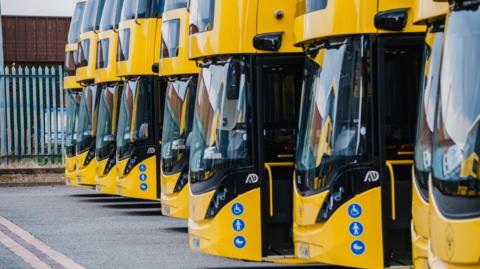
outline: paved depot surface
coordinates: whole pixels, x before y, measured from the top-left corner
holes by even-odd
[[[63,254],[77,263],[87,268],[227,268],[249,267],[254,268],[261,266],[278,267],[278,265],[265,263],[261,264],[234,260],[206,255],[192,251],[188,248],[187,225],[186,221],[161,216],[158,203],[148,202],[96,194],[93,190],[72,188],[63,186],[39,186],[37,187],[18,187],[0,188],[0,216],[12,222],[33,235],[53,249]],[[29,264],[12,252],[0,242],[0,269],[18,268],[30,268]]]

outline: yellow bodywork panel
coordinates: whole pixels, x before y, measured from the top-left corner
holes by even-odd
[[[88,49],[88,62],[87,66],[77,67],[76,72],[76,77],[78,82],[83,82],[95,79],[95,74],[97,55],[97,45],[98,37],[96,32],[92,31],[80,34],[80,43],[85,40],[89,40],[89,48],[83,48],[84,50]]]
[[[176,193],[174,191],[175,186],[179,179],[181,172],[170,175],[165,175],[162,169],[161,174],[161,196],[162,210],[163,214],[169,216],[178,218],[187,219],[188,217],[189,184],[187,183],[180,192]]]
[[[96,186],[96,191],[100,193],[109,194],[113,194],[113,195],[117,194],[116,177],[117,179],[117,168],[116,170],[114,166],[107,174],[104,173],[105,169],[106,166],[110,158],[106,158],[106,159],[99,161],[97,159],[97,163]]]
[[[480,268],[480,240],[477,239],[480,234],[480,217],[464,219],[449,219],[442,215],[433,197],[431,181],[429,191],[430,200],[429,217],[430,225],[430,237],[429,262],[430,268]]]
[[[385,11],[406,8],[408,9],[408,21],[406,27],[400,32],[425,32],[425,26],[413,26],[414,11],[412,8],[415,0],[400,0],[396,1],[386,0],[381,0],[377,2],[358,0],[347,0],[343,1],[328,1],[325,9],[317,10],[301,15],[296,18],[294,23],[295,31],[295,44],[300,45],[301,43],[313,40],[322,39],[338,36],[361,34],[384,33],[396,33],[390,31],[380,30],[375,27],[374,20],[377,13]]]
[[[190,35],[190,47],[189,58],[192,59],[216,55],[246,54],[253,53],[270,53],[266,51],[261,51],[254,48],[253,43],[254,37],[259,34],[278,32],[282,32],[282,45],[277,53],[302,52],[297,48],[293,48],[293,31],[292,27],[295,14],[299,1],[265,0],[246,0],[244,1],[215,1],[213,28],[209,31],[201,32]],[[280,17],[275,14],[282,14]]]
[[[104,50],[107,50],[108,54],[107,62],[105,68],[97,68],[95,75],[95,83],[115,82],[121,80],[117,75],[117,65],[116,65],[118,42],[118,34],[113,30],[108,30],[98,34],[98,42],[101,42],[103,40],[108,39],[108,48],[102,48],[102,52],[105,53]],[[100,55],[100,51],[97,51],[97,57],[101,56]]]
[[[298,191],[294,183],[293,209],[294,208],[293,216],[294,222],[297,226],[301,226],[316,225],[316,220],[322,206],[325,200],[328,195],[329,191],[325,191],[311,196],[302,196]]]
[[[413,20],[415,24],[421,24],[437,18],[445,16],[448,11],[448,2],[440,2],[432,0],[416,0],[414,3],[414,16]]]
[[[76,171],[76,156],[70,157],[69,157],[65,155],[65,173],[66,185],[73,186],[78,186],[77,182]]]
[[[188,223],[189,231],[189,244],[191,249],[202,252],[225,257],[241,259],[249,256],[249,260],[262,261],[261,226],[261,213],[259,204],[260,198],[260,189],[257,188],[240,195],[225,205],[217,214],[213,219],[204,219],[214,191],[200,195],[190,195],[190,218]],[[236,232],[232,227],[235,218],[244,220],[244,229],[240,232]],[[244,209],[243,213],[237,216],[232,213],[232,206],[236,203],[241,203]],[[237,236],[243,236],[245,240],[245,244],[243,248],[239,248],[235,247],[234,242]]]
[[[311,40],[319,39],[336,36],[346,35],[376,33],[376,29],[374,25],[374,17],[377,12],[376,2],[359,0],[346,0],[342,1],[328,1],[326,8],[301,15],[295,19],[294,28],[295,26],[295,44]]]
[[[428,220],[429,204],[422,198],[419,187],[417,183],[415,175],[414,169],[412,166],[412,222],[411,226],[412,248],[412,258],[415,268],[425,268],[428,250],[428,246],[429,226]]]
[[[129,158],[122,160],[117,160],[117,172],[118,174],[116,183],[117,187],[117,193],[122,196],[131,198],[135,198],[149,200],[157,200],[157,185],[156,162],[156,156],[152,156],[136,164],[127,175],[123,174],[127,165]],[[140,170],[140,165],[145,165],[146,169],[143,173]],[[140,176],[142,173],[146,175],[146,180],[141,180]]]
[[[82,88],[82,86],[77,82],[76,75],[72,75],[72,76],[65,75],[63,82],[64,86],[62,87],[65,89],[77,89],[81,90]],[[71,53],[75,54],[77,53],[78,45],[77,43],[70,43],[65,46],[65,54]]]
[[[294,222],[294,232],[295,252],[296,256],[320,263],[333,264],[342,266],[366,268],[383,268],[383,250],[382,227],[381,198],[381,190],[379,186],[364,193],[357,195],[339,207],[330,217],[326,222],[309,225],[304,226]],[[350,226],[355,222],[359,222],[364,227],[362,233],[358,236],[354,236],[349,232]],[[356,218],[351,218],[348,212],[350,206],[355,203],[361,206],[361,215]],[[359,239],[364,243],[364,253],[361,255],[355,255],[352,250]],[[314,196],[319,200],[314,204],[320,204],[326,196],[321,193]],[[303,214],[311,214],[311,211],[304,211]],[[296,220],[304,216],[295,216]]]
[[[159,76],[167,76],[189,74],[197,74],[199,71],[199,69],[194,61],[190,61],[188,58],[189,24],[189,14],[187,8],[182,8],[180,9],[176,9],[163,13],[162,17],[162,21],[165,22],[172,20],[179,20],[180,24],[179,30],[178,50],[178,54],[176,57],[164,58],[160,57],[159,62],[160,69],[159,70]],[[166,33],[162,33],[163,36]]]
[[[152,70],[152,66],[154,62],[158,61],[160,48],[161,23],[161,19],[157,18],[147,18],[143,19],[129,20],[120,22],[118,32],[119,30],[119,35],[129,31],[128,52],[128,59],[126,60],[117,62],[117,75],[121,77],[143,75],[156,75]]]
[[[94,157],[87,166],[83,165],[89,151],[88,150],[84,152],[77,155],[76,164],[77,184],[81,185],[94,186],[96,185],[96,160]]]

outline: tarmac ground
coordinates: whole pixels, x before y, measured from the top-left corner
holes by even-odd
[[[268,267],[277,268],[278,264],[248,262],[207,255],[190,250],[188,246],[187,221],[161,216],[159,203],[98,194],[93,190],[56,185],[56,186],[7,187],[0,188],[0,269],[33,268],[178,268],[248,268]]]

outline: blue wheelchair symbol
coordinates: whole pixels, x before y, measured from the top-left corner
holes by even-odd
[[[149,186],[145,183],[141,183],[140,185],[140,189],[143,191],[146,191],[148,187]]]
[[[141,172],[145,172],[146,170],[146,165],[142,164],[139,166],[140,173]]]
[[[233,241],[234,244],[236,248],[240,249],[245,247],[246,243],[246,239],[242,236],[236,236]]]
[[[360,217],[362,213],[362,209],[360,205],[356,203],[352,203],[354,204],[349,205],[348,209],[348,213],[350,217],[355,218],[356,218]]]
[[[356,236],[360,236],[363,232],[363,225],[359,222],[352,222],[349,226],[349,230],[351,235]]]
[[[235,219],[232,224],[233,228],[236,232],[240,232],[245,228],[245,224],[243,220],[239,219]]]
[[[143,173],[141,174],[140,174],[139,178],[141,181],[145,181],[147,179],[147,175]]]
[[[350,247],[353,254],[358,255],[356,256],[361,255],[365,252],[366,248],[364,243],[363,242],[359,240],[356,240],[351,243],[351,247]]]
[[[231,210],[234,215],[238,216],[242,214],[244,210],[244,208],[242,204],[240,203],[234,203],[232,206]]]

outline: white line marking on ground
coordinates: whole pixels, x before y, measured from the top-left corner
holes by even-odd
[[[0,230],[0,243],[2,244],[11,251],[18,256],[23,259],[26,263],[30,264],[33,268],[38,269],[50,269],[51,267],[47,265],[47,264],[43,262],[36,256],[25,248],[19,244],[2,232]]]
[[[0,216],[0,223],[6,227],[15,234],[44,253],[52,259],[66,268],[73,269],[84,269],[86,268],[71,259],[59,252],[54,250],[47,245],[43,242],[36,238],[28,232],[24,230],[15,224],[4,218]]]

